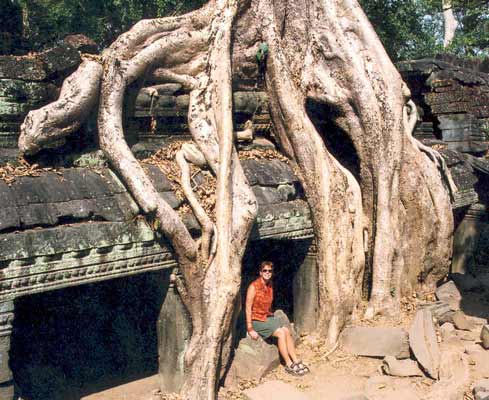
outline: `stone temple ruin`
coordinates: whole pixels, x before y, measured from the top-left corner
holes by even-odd
[[[0,200],[0,332],[0,400],[10,400],[19,396],[42,400],[76,398],[159,371],[164,386],[170,391],[178,389],[182,375],[182,355],[190,334],[189,320],[169,277],[178,267],[164,238],[155,233],[118,177],[108,167],[96,146],[95,121],[91,121],[71,137],[42,152],[36,159],[37,167],[22,165],[16,167],[18,130],[27,112],[56,99],[61,81],[81,63],[76,41],[72,40],[51,50],[28,57],[0,56]],[[489,119],[489,74],[449,61],[431,59],[400,64],[399,68],[412,91],[422,116],[415,137],[442,151],[458,190],[452,201],[457,224],[452,272],[486,273],[489,230],[485,189],[489,175],[489,163],[484,157],[488,149]],[[318,311],[316,262],[310,213],[300,185],[291,168],[278,153],[270,133],[267,100],[258,87],[234,93],[236,129],[249,119],[254,123],[255,139],[239,144],[243,154],[254,154],[241,162],[258,200],[259,212],[244,263],[244,288],[253,277],[256,266],[261,259],[272,259],[287,278],[277,296],[278,307],[285,309],[300,333],[312,332]],[[132,88],[126,107],[127,139],[137,157],[143,159],[176,141],[189,139],[186,122],[188,97],[178,84]],[[149,162],[146,166],[160,194],[176,209],[184,207],[170,176]],[[200,228],[190,212],[183,217],[190,230]],[[196,189],[205,184],[205,176],[201,173],[192,177]],[[336,149],[344,163],[353,163],[345,149]],[[91,50],[85,43],[83,51]]]

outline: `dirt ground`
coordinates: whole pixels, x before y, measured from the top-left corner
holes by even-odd
[[[296,377],[286,374],[282,365],[259,381],[241,381],[238,388],[231,389],[221,388],[218,400],[239,400],[244,399],[242,392],[247,389],[269,380],[280,380],[296,387],[308,395],[311,400],[340,400],[356,394],[364,394],[371,400],[439,400],[445,400],[445,394],[430,395],[436,387],[436,381],[425,377],[394,377],[384,375],[381,368],[382,360],[373,358],[355,356],[344,352],[340,345],[333,353],[320,339],[311,337],[302,337],[298,346],[298,352],[311,369],[311,373],[302,377]],[[450,352],[465,355],[468,348],[479,347],[486,357],[487,363],[482,365],[469,359],[466,375],[467,381],[458,400],[472,400],[471,384],[477,380],[489,376],[489,350],[483,351],[479,342],[480,329],[485,319],[471,309],[464,310],[468,319],[473,320],[474,326],[470,331],[455,331],[447,337],[438,337],[442,355]],[[157,375],[127,384],[85,397],[82,400],[174,400],[176,396],[158,394],[158,380]],[[357,321],[355,325],[380,326],[394,326],[408,329],[417,307],[418,299],[404,300],[402,313],[394,318],[378,318],[372,321]],[[478,309],[483,308],[485,312],[489,312],[488,300],[485,294],[475,293],[470,296],[465,296],[466,304],[472,304]]]

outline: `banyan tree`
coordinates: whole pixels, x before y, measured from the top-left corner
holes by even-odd
[[[121,36],[98,58],[87,58],[64,83],[58,100],[27,115],[18,145],[23,153],[32,155],[50,143],[75,131],[90,114],[98,112],[99,143],[112,167],[118,172],[145,214],[158,221],[158,228],[171,242],[181,270],[175,283],[192,320],[192,337],[185,356],[186,375],[181,395],[189,399],[213,399],[232,329],[232,316],[240,289],[242,257],[257,210],[256,200],[240,165],[235,144],[239,132],[233,131],[233,91],[243,82],[262,80],[268,97],[273,135],[301,181],[310,207],[318,251],[320,311],[318,331],[332,346],[361,300],[364,275],[369,294],[366,316],[398,312],[402,295],[430,287],[449,269],[453,223],[450,202],[451,185],[438,153],[419,144],[411,135],[418,116],[409,92],[356,0],[211,0],[201,9],[179,16],[141,21]],[[128,86],[143,80],[161,83],[180,83],[189,93],[188,125],[194,142],[185,144],[175,156],[181,171],[181,187],[201,227],[201,237],[192,237],[177,213],[160,197],[123,138],[123,102]],[[215,216],[208,215],[191,189],[190,164],[209,169],[217,179]],[[332,132],[348,145],[348,164],[329,145]],[[328,124],[318,124],[311,114],[313,108]]]

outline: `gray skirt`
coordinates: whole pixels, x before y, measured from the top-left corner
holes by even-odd
[[[282,321],[278,318],[274,316],[269,316],[266,321],[262,321],[254,320],[252,322],[253,329],[264,339],[270,338],[275,331],[283,326]]]

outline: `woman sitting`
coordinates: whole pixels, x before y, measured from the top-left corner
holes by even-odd
[[[265,261],[261,263],[259,272],[260,277],[251,283],[248,288],[246,298],[246,316],[247,330],[250,336],[253,340],[257,340],[261,336],[264,340],[274,335],[278,340],[278,346],[279,352],[285,363],[285,371],[293,375],[301,376],[309,372],[309,368],[297,357],[293,338],[288,328],[284,326],[280,320],[271,313],[271,307],[273,300],[273,289],[271,280],[273,273],[273,263],[269,261]]]

